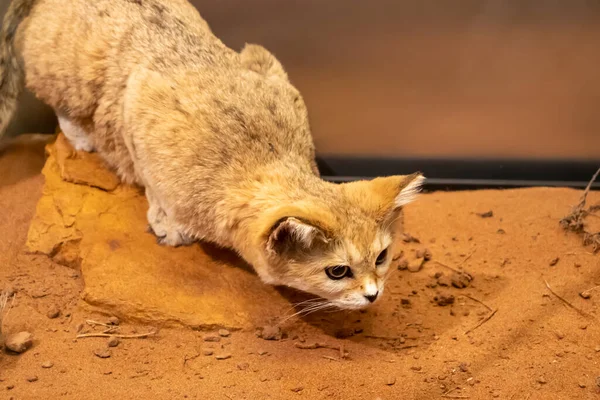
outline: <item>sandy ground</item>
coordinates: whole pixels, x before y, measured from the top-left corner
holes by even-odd
[[[144,398],[177,399],[440,399],[600,399],[600,330],[598,326],[599,289],[586,300],[577,294],[600,283],[599,259],[576,235],[563,232],[557,223],[577,201],[581,192],[564,189],[536,189],[427,194],[406,210],[405,229],[421,243],[405,243],[405,254],[411,268],[400,270],[391,279],[383,299],[365,313],[320,314],[284,323],[282,340],[263,340],[253,330],[232,332],[213,343],[204,340],[208,333],[185,329],[161,329],[157,335],[143,339],[125,339],[107,352],[106,338],[75,338],[86,319],[107,323],[111,315],[91,313],[79,300],[84,284],[78,271],[51,262],[46,256],[26,254],[23,249],[29,224],[44,183],[40,172],[43,162],[43,143],[12,146],[0,152],[0,287],[13,287],[17,296],[4,322],[3,332],[8,334],[26,329],[34,334],[34,346],[23,354],[0,353],[0,399],[19,399],[133,399]],[[415,254],[428,247],[433,257],[414,273]],[[127,334],[143,333],[151,328],[122,322],[118,331]],[[464,274],[453,276],[453,269],[468,272],[472,281]],[[61,313],[57,318],[48,318],[53,308]],[[492,210],[494,215],[485,218],[478,214]],[[592,194],[591,203],[599,201],[600,196]],[[220,361],[215,355],[231,356]],[[324,343],[327,348],[311,348]]]

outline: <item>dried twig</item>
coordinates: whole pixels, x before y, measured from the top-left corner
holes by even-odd
[[[435,260],[431,260],[431,262],[435,263],[456,273],[461,274],[464,272],[452,267],[449,266],[439,261]]]
[[[461,266],[463,264],[473,256],[476,250],[476,249],[474,250],[463,259],[458,265],[459,266]]]
[[[494,310],[493,309],[483,302],[477,299],[478,298],[471,297],[473,296],[463,294],[463,295],[460,296],[467,298],[476,302],[482,305],[487,308],[490,312]]]
[[[586,187],[582,196],[581,197],[579,202],[567,216],[560,220],[560,225],[566,230],[570,230],[577,233],[583,234],[583,245],[593,245],[594,253],[600,249],[600,232],[596,232],[594,233],[586,231],[584,221],[585,217],[598,208],[594,205],[587,210],[585,208],[587,197],[592,185],[596,180],[600,174],[600,167],[593,176]]]
[[[157,331],[153,331],[151,332],[139,334],[129,334],[131,335],[123,334],[119,334],[97,333],[92,333],[80,334],[76,336],[77,338],[100,337],[115,337],[125,339],[146,338],[150,336],[154,335],[158,332]]]
[[[488,321],[497,313],[498,309],[494,309],[496,310],[491,311],[491,313],[477,324],[477,325],[472,328],[464,332],[465,335],[475,330],[481,326]]]
[[[579,313],[581,315],[585,317],[590,318],[591,316],[582,310],[576,307],[566,299],[559,295],[550,287],[549,283],[545,280],[544,281],[544,282],[548,290],[555,296],[560,300],[567,306]]]

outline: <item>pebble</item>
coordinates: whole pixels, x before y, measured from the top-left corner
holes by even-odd
[[[120,340],[119,338],[115,336],[111,336],[108,340],[107,342],[107,346],[110,347],[115,347],[119,345],[120,344]]]
[[[434,297],[434,299],[437,305],[442,306],[446,306],[454,303],[455,299],[454,295],[448,295],[440,294]]]
[[[218,332],[218,334],[222,337],[229,337],[230,335],[230,331],[226,329],[220,329]]]
[[[584,388],[586,388],[586,384],[582,382],[578,383],[578,386],[583,389]]]
[[[564,339],[565,335],[562,331],[557,330],[556,332],[555,330],[555,333],[556,337],[560,340]]]
[[[7,388],[5,389],[10,390],[14,389],[15,386],[12,384],[10,384],[5,387]]]
[[[25,379],[29,382],[34,382],[38,381],[38,377],[36,376],[30,376]]]
[[[108,324],[111,325],[119,325],[120,323],[120,319],[115,316],[113,316],[108,319]]]
[[[94,353],[97,357],[105,359],[110,357],[111,355],[111,353],[109,349],[97,349],[93,351],[95,352]]]
[[[403,258],[398,262],[397,267],[397,269],[400,270],[406,270],[408,267],[408,260],[407,260],[404,258]]]
[[[240,370],[245,370],[249,368],[249,364],[246,362],[242,363],[237,364],[237,369]]]
[[[49,309],[46,315],[50,319],[54,319],[60,316],[60,310],[54,305],[52,305]]]
[[[256,353],[260,356],[262,356],[267,354],[269,353],[265,350],[260,350]]]
[[[541,384],[546,384],[547,382],[546,378],[544,376],[540,376],[539,378],[538,376],[537,382]]]
[[[5,341],[5,346],[10,350],[17,353],[23,353],[31,347],[33,343],[33,336],[31,333],[24,331],[17,333],[8,336]]]
[[[54,364],[50,361],[48,361],[44,362],[41,366],[43,366],[41,367],[47,369],[52,368]]]
[[[280,340],[282,336],[281,329],[277,326],[269,325],[267,325],[263,327],[261,332],[259,336],[260,337],[265,340]]]
[[[303,386],[299,386],[291,388],[291,391],[297,393],[303,390],[304,389]]]
[[[396,377],[394,376],[388,376],[385,383],[386,385],[391,386],[395,384],[396,382]]]
[[[206,356],[210,356],[214,354],[213,350],[209,349],[204,349],[203,351],[203,355]]]
[[[228,359],[232,357],[232,354],[230,353],[222,353],[217,355],[214,357],[218,360],[224,360]]]
[[[218,342],[221,340],[220,336],[218,336],[214,334],[206,334],[203,338],[204,341],[207,342]]]
[[[424,262],[424,258],[419,258],[408,264],[407,270],[410,272],[414,272],[412,273],[418,272],[422,269]]]

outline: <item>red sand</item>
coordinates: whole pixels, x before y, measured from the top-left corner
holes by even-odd
[[[428,246],[434,257],[418,272],[398,271],[390,281],[383,299],[366,313],[322,314],[284,324],[285,340],[267,341],[256,337],[254,330],[233,332],[218,343],[202,341],[206,333],[185,329],[161,329],[155,337],[123,340],[107,358],[99,358],[93,351],[106,348],[106,338],[75,339],[77,326],[89,319],[106,322],[109,316],[90,313],[79,298],[84,285],[78,271],[51,262],[45,255],[26,255],[23,249],[29,224],[44,183],[39,172],[43,163],[43,145],[11,146],[0,155],[0,287],[9,284],[17,290],[16,302],[3,323],[4,334],[27,329],[35,335],[34,346],[22,355],[0,353],[0,398],[29,399],[137,399],[142,398],[189,399],[434,399],[438,398],[501,399],[596,399],[600,394],[600,331],[597,323],[600,289],[585,300],[577,294],[600,283],[599,257],[581,245],[581,237],[563,232],[557,223],[577,201],[582,192],[565,189],[535,189],[428,194],[407,208],[405,227],[422,242],[406,244],[405,252],[412,261],[414,251]],[[474,278],[467,288],[439,286],[452,271],[436,262],[468,271]],[[294,345],[302,341],[306,346],[317,342],[344,348],[349,357],[340,360],[340,351],[328,348],[300,349]],[[122,323],[120,333],[146,332],[150,327]],[[433,298],[454,295],[454,305],[438,306]],[[215,354],[229,353],[232,357],[223,361],[202,353],[212,347]],[[472,329],[491,312],[476,299],[497,312],[477,329]],[[60,308],[61,315],[53,320],[46,316],[52,306]],[[545,279],[554,291],[577,309],[570,308],[547,289]],[[491,210],[495,213],[490,219],[475,214]],[[589,200],[596,203],[600,198],[595,192]],[[445,274],[439,280],[433,277],[436,271]],[[53,363],[51,368],[41,367],[47,362]],[[377,330],[378,338],[368,337]]]

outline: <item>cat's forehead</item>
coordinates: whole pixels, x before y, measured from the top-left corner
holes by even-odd
[[[364,232],[363,235],[352,235],[343,239],[341,249],[345,253],[344,256],[350,264],[359,263],[380,253],[384,249],[388,247],[391,243],[392,239],[390,234],[380,229],[377,229],[371,232]]]

